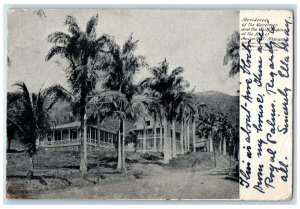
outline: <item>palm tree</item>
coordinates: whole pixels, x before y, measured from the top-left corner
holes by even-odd
[[[196,120],[199,124],[199,120],[200,120],[205,117],[205,108],[207,107],[205,103],[201,103],[197,100],[199,102],[196,102],[195,106],[196,110],[196,113],[195,111],[192,119],[193,121],[193,152],[196,152],[196,146],[195,141],[196,135],[195,137],[196,133]],[[206,150],[208,150],[207,148]]]
[[[186,145],[186,129],[185,125],[186,121],[186,115],[187,107],[185,106],[189,105],[185,102],[187,101],[185,96],[185,92],[181,92],[180,97],[181,95],[181,98],[177,100],[180,101],[180,102],[176,110],[177,112],[176,114],[181,125],[180,143],[181,154],[183,154],[185,153]]]
[[[221,114],[220,120],[220,127],[219,131],[222,138],[221,137],[222,145],[219,146],[222,146],[223,155],[226,155],[227,153],[227,140],[229,140],[233,135],[232,136],[233,129],[232,125],[228,118],[228,115]]]
[[[142,86],[146,87],[146,88],[150,89],[160,105],[160,112],[162,116],[163,120],[164,137],[164,164],[168,163],[171,158],[171,149],[170,132],[168,127],[176,117],[176,114],[174,114],[175,106],[175,99],[178,95],[178,92],[182,92],[189,86],[189,82],[185,81],[182,75],[183,69],[182,67],[176,67],[169,75],[168,68],[168,63],[166,59],[156,67],[150,68],[150,70],[152,77],[146,79],[142,82]],[[177,134],[173,134],[175,138]],[[174,149],[172,153],[175,153]],[[173,144],[177,144],[173,142]]]
[[[149,111],[149,115],[153,120],[153,125],[154,145],[154,151],[158,150],[157,149],[157,131],[156,126],[157,128],[157,121],[159,125],[159,151],[162,152],[163,150],[163,128],[162,130],[163,118],[162,111],[163,111],[162,107],[159,105],[155,105],[157,106],[150,107]],[[155,99],[153,100],[159,101],[159,98],[157,92],[155,92],[149,88],[150,83],[150,78],[147,78],[141,82],[139,86],[139,92],[142,92],[150,98]]]
[[[158,105],[156,101],[152,98],[150,98],[146,95],[137,93],[132,96],[130,100],[127,99],[125,94],[121,93],[117,91],[105,91],[99,93],[91,98],[88,104],[98,103],[104,99],[109,103],[112,104],[109,111],[110,111],[112,116],[119,119],[119,128],[118,151],[118,161],[117,170],[121,172],[126,172],[125,157],[125,148],[126,138],[126,121],[129,120],[135,121],[140,118],[145,118],[149,114],[151,109]]]
[[[80,169],[83,174],[87,172],[86,140],[85,140],[84,129],[87,99],[89,95],[91,95],[96,86],[98,77],[97,71],[105,67],[102,58],[107,58],[107,49],[112,40],[111,36],[103,35],[98,39],[96,35],[96,28],[98,21],[98,15],[92,17],[87,23],[85,31],[81,30],[74,16],[66,16],[65,24],[68,28],[68,33],[58,31],[53,33],[48,36],[48,42],[55,44],[49,51],[46,57],[46,61],[52,59],[55,55],[59,55],[67,61],[69,65],[66,70],[67,80],[70,86],[73,95],[77,95],[78,99],[77,106],[79,109],[79,116],[81,123],[81,158]]]
[[[223,60],[223,65],[226,65],[230,63],[231,61],[231,68],[229,74],[230,77],[236,75],[238,72],[239,74],[239,62],[240,56],[239,52],[240,44],[240,35],[238,31],[235,31],[231,36],[229,40],[228,41],[227,46],[226,53]]]
[[[138,92],[138,87],[133,83],[133,79],[136,72],[147,65],[143,56],[137,56],[134,54],[137,47],[138,41],[134,41],[131,34],[124,44],[122,50],[114,41],[111,47],[111,52],[110,50],[111,60],[106,60],[107,72],[104,78],[102,85],[105,90],[113,92],[118,92],[119,95],[123,95],[123,99],[115,106],[114,114],[119,118],[120,124],[119,134],[120,138],[119,139],[118,164],[117,169],[121,171],[121,172],[126,171],[125,160],[124,142],[125,136],[125,121],[130,118],[134,118],[134,112],[129,112],[134,110],[135,105],[139,106],[142,103],[147,101],[146,96],[142,99],[138,95],[134,95]]]
[[[8,112],[7,115],[7,119],[8,139],[14,136],[17,136],[23,144],[27,147],[27,151],[29,155],[30,166],[27,177],[33,178],[34,168],[33,158],[36,153],[37,148],[35,143],[44,139],[47,133],[50,128],[50,110],[56,103],[60,101],[60,96],[57,92],[57,86],[53,86],[43,90],[41,88],[38,93],[30,93],[25,83],[20,82],[15,84],[19,89],[16,92],[8,93],[8,97],[7,108]]]
[[[181,92],[178,101],[177,109],[176,110],[176,114],[178,117],[182,122],[182,135],[181,139],[182,143],[184,139],[185,143],[185,152],[189,152],[189,147],[190,141],[189,143],[190,135],[190,129],[189,124],[191,119],[192,121],[193,142],[194,152],[195,150],[195,135],[196,131],[195,128],[196,124],[196,120],[198,113],[198,103],[199,103],[197,99],[193,94],[193,89],[192,91],[186,92]],[[181,147],[183,151],[183,143]],[[186,130],[185,132],[184,134],[184,130]]]
[[[201,116],[197,127],[197,132],[198,134],[201,138],[204,137],[208,139],[207,146],[207,150],[210,152],[214,152],[214,145],[213,136],[213,132],[216,126],[216,118],[214,113],[210,112],[206,114],[203,114],[202,118]]]
[[[161,150],[162,138],[162,134],[161,123],[162,123],[160,110],[162,109],[158,107],[160,106],[153,106],[155,107],[150,107],[149,112],[149,113],[153,120],[153,132],[154,144],[153,151],[156,152],[157,150],[157,130],[156,126],[158,121],[160,125],[160,148]],[[141,89],[140,91],[144,92],[145,94],[154,99],[155,98],[153,94],[152,96],[151,93],[142,88]]]

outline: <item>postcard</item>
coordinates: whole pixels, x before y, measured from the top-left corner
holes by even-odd
[[[11,9],[7,11],[7,43],[6,146],[6,196],[7,200],[20,199],[56,199],[138,200],[291,200],[293,193],[293,73],[294,27],[293,12],[288,10],[242,10],[158,9]]]

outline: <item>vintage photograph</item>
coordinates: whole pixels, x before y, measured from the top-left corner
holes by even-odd
[[[184,199],[239,199],[239,67],[240,53],[239,10],[100,9],[9,9],[8,14],[7,49],[6,146],[6,198],[11,199],[96,199],[100,200],[139,199],[179,200]]]

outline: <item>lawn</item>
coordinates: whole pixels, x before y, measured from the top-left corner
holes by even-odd
[[[7,198],[27,198],[56,199],[60,198],[75,199],[81,198],[85,199],[89,198],[94,199],[197,199],[224,199],[238,198],[238,183],[233,175],[235,170],[232,168],[230,176],[228,171],[229,165],[229,158],[218,154],[216,158],[217,165],[215,169],[213,154],[204,152],[187,154],[172,160],[169,165],[162,165],[162,155],[157,153],[140,153],[130,152],[126,153],[127,157],[126,164],[128,171],[125,173],[116,173],[117,157],[116,153],[108,151],[101,152],[100,159],[100,176],[97,175],[97,162],[95,157],[88,156],[88,175],[82,176],[79,171],[79,165],[80,157],[78,152],[70,151],[52,151],[38,150],[37,154],[34,159],[35,169],[34,178],[29,180],[26,176],[29,165],[27,153],[7,153]]]

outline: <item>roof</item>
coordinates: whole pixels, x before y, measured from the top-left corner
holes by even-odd
[[[152,117],[146,117],[145,119],[141,118],[135,122],[133,128],[132,126],[132,130],[143,130],[145,125],[144,120],[146,121],[150,121],[150,125],[145,127],[147,128],[145,129],[153,128],[154,120]],[[181,123],[177,121],[175,123],[175,129],[177,133],[181,133],[182,129],[181,131]],[[160,122],[158,121],[156,121],[156,128],[159,128],[160,126]],[[190,123],[190,129],[192,125]],[[170,125],[172,124],[168,124],[168,128],[169,126]]]
[[[55,130],[60,129],[58,130],[63,129],[78,128],[80,128],[81,124],[79,121],[75,121],[75,122],[68,123],[60,125],[53,127],[50,128],[53,129],[57,129]],[[105,129],[107,128],[100,127],[100,130],[110,133],[116,134],[117,133],[116,131]],[[97,129],[97,126],[96,125],[88,124],[87,125],[88,127],[92,127],[96,129]]]

